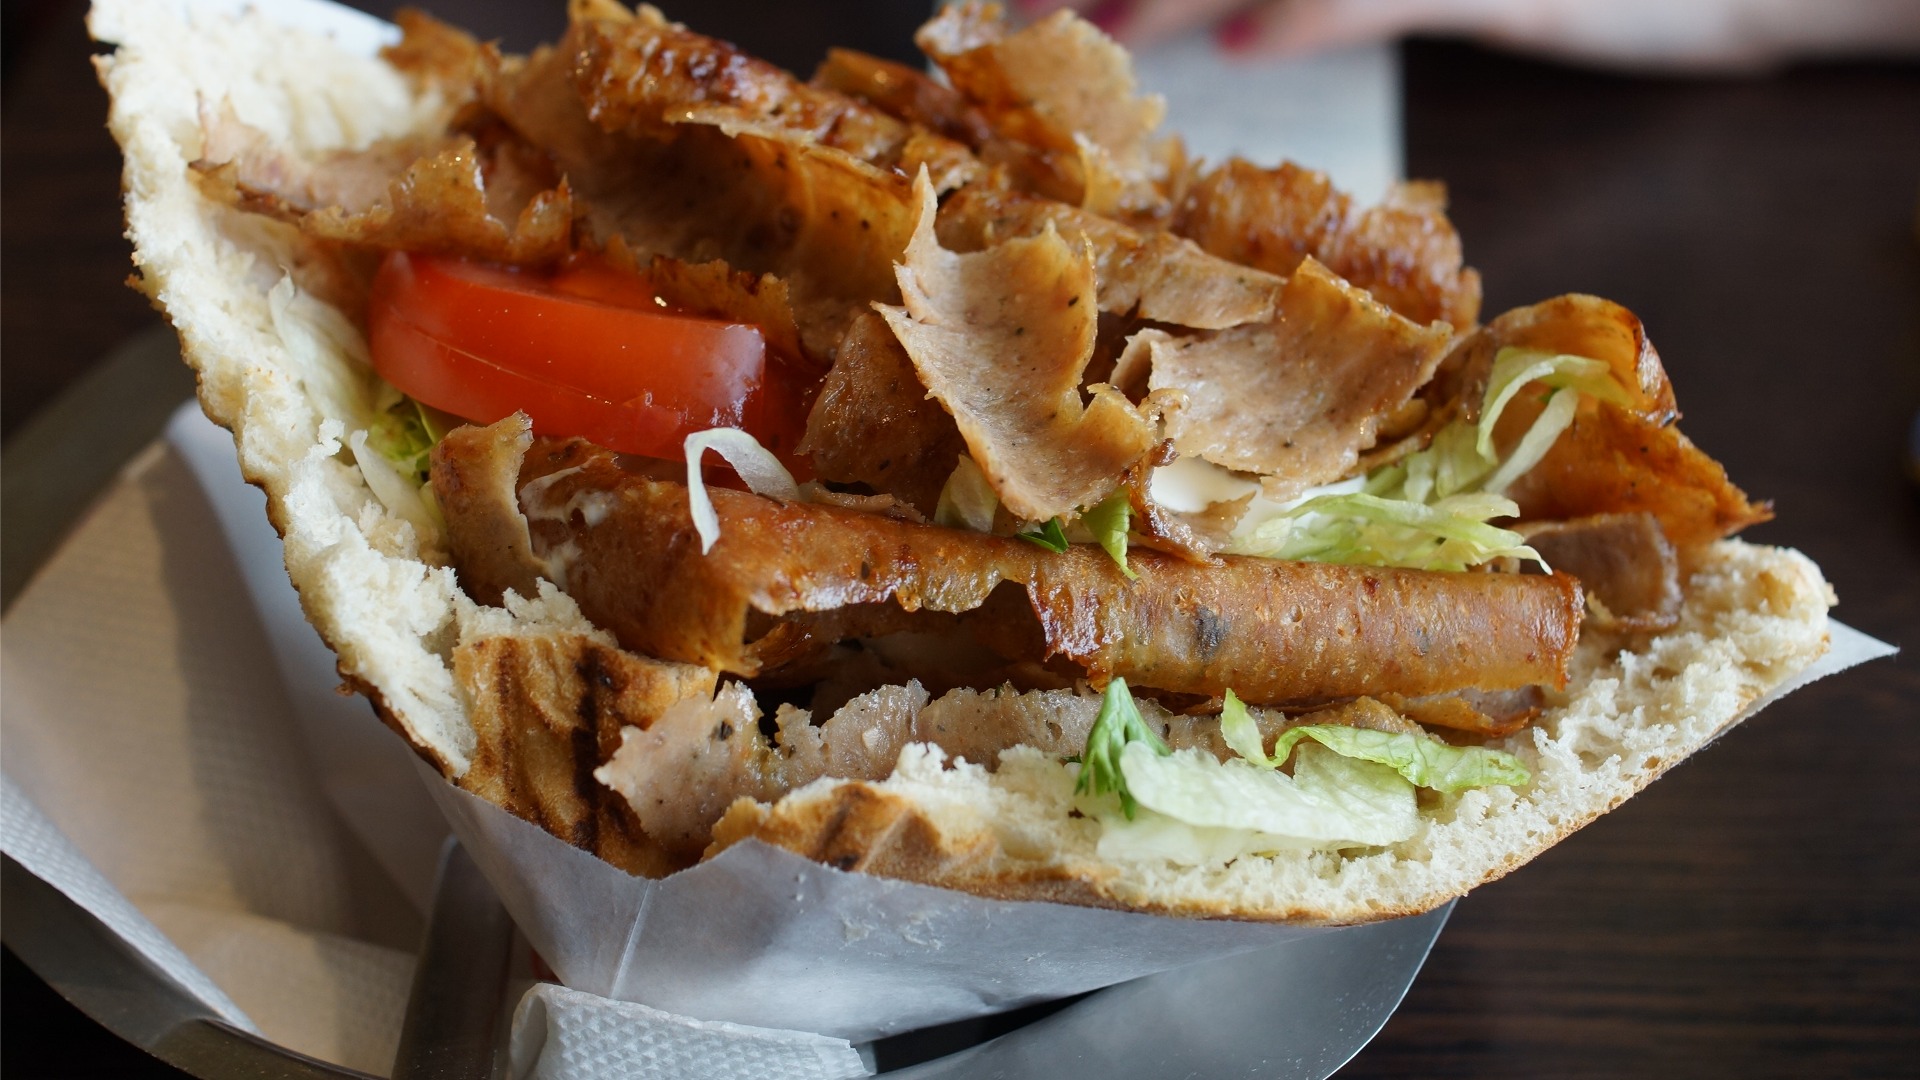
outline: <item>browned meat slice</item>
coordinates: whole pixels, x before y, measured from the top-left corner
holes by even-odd
[[[1486,385],[1499,350],[1510,346],[1600,360],[1609,366],[1616,382],[1630,395],[1631,411],[1653,424],[1667,424],[1678,417],[1674,395],[1660,359],[1638,318],[1622,305],[1599,297],[1581,294],[1568,294],[1507,312],[1460,340],[1443,364],[1443,377],[1435,379],[1435,390],[1460,402],[1461,415],[1470,422],[1477,421]]]
[[[924,161],[936,175],[957,167],[964,176],[973,157],[964,146],[923,131],[851,95],[801,82],[779,67],[747,55],[731,45],[667,22],[645,7],[636,17],[625,19],[576,19],[571,35],[576,84],[590,118],[604,130],[655,138],[670,136],[671,125],[693,123],[842,151],[870,164],[907,173]]]
[[[1463,415],[1475,414],[1497,351],[1509,346],[1586,356],[1607,363],[1632,400],[1629,406],[1583,398],[1572,422],[1540,462],[1505,491],[1520,506],[1522,520],[1567,520],[1603,514],[1651,513],[1671,544],[1684,548],[1717,539],[1773,516],[1769,505],[1752,503],[1727,477],[1724,468],[1679,432],[1671,386],[1637,319],[1618,305],[1590,296],[1564,296],[1506,313],[1478,330],[1448,358],[1449,382]],[[1542,410],[1541,395],[1523,391],[1503,410],[1495,432],[1495,445],[1503,454],[1523,436]]]
[[[389,140],[356,151],[337,151],[315,161],[300,159],[243,122],[224,104],[218,109],[203,109],[203,157],[192,165],[204,176],[207,193],[245,209],[290,221],[312,236],[388,249],[453,254],[504,262],[537,263],[558,259],[570,249],[573,203],[567,185],[544,174],[543,163],[517,143],[498,142],[485,150],[466,137]]]
[[[381,50],[382,57],[421,87],[431,87],[439,92],[451,108],[461,107],[476,96],[480,80],[486,76],[488,48],[466,32],[416,9],[402,8],[395,11],[392,18],[402,31],[402,40]]]
[[[537,595],[537,581],[548,574],[545,564],[535,558],[517,494],[520,466],[533,442],[530,423],[524,414],[515,414],[487,428],[460,428],[434,447],[431,457],[435,500],[447,521],[450,556],[464,591],[480,603],[499,606],[507,589],[529,598]]]
[[[801,452],[809,454],[816,476],[824,480],[867,484],[878,492],[894,495],[928,515],[934,511],[941,489],[967,447],[951,417],[936,402],[929,399],[912,362],[882,317],[867,311],[853,321],[809,415]]]
[[[751,274],[772,274],[785,279],[803,343],[810,356],[829,363],[852,317],[870,302],[897,299],[893,268],[912,232],[916,214],[908,179],[838,149],[743,132],[735,138],[717,127],[694,123],[675,125],[665,138],[637,138],[603,131],[588,118],[564,50],[546,50],[522,62],[504,62],[487,83],[486,105],[525,140],[547,149],[581,203],[580,225],[587,241],[601,247],[621,240],[639,256],[663,255],[699,264],[717,259]]]
[[[1569,521],[1541,522],[1520,527],[1528,542],[1554,568],[1580,579],[1589,601],[1590,614],[1599,628],[1653,631],[1668,629],[1677,622],[1682,601],[1678,560],[1657,519],[1649,513],[1601,514]]]
[[[942,249],[935,236],[936,196],[924,176],[915,185],[922,209],[918,225],[897,272],[904,307],[880,307],[931,395],[952,415],[973,457],[1006,507],[1019,517],[1039,522],[1095,504],[1117,487],[1126,470],[1158,442],[1151,425],[1126,397],[1111,386],[1094,384],[1091,403],[1082,401],[1081,379],[1094,350],[1097,319],[1092,261],[1050,229],[1035,237],[1009,239],[978,253],[958,254]]]
[[[658,297],[670,308],[704,316],[752,324],[760,329],[769,349],[784,359],[801,360],[809,358],[802,345],[786,282],[770,274],[757,275],[734,269],[723,261],[692,263],[656,255],[645,268],[644,275]]]
[[[1107,214],[1150,218],[1159,216],[1166,200],[1158,184],[1165,174],[1165,148],[1153,137],[1166,109],[1162,98],[1138,93],[1128,53],[1099,30],[1070,11],[1061,10],[1017,31],[1010,31],[998,5],[968,2],[951,4],[917,33],[916,42],[993,127],[1001,145],[982,146],[982,157],[1018,167],[1040,193]],[[1023,154],[1007,143],[1032,148],[1037,154]]]
[[[1398,185],[1377,207],[1361,210],[1322,173],[1289,163],[1267,170],[1235,157],[1202,176],[1185,195],[1175,229],[1211,253],[1244,264],[1286,276],[1309,255],[1415,322],[1446,321],[1462,331],[1477,321],[1481,293],[1478,273],[1464,267],[1460,239],[1444,213],[1444,193],[1436,183]]]
[[[1131,514],[1129,530],[1137,540],[1149,547],[1201,563],[1207,562],[1212,553],[1225,546],[1222,538],[1203,533],[1187,516],[1172,511],[1151,496],[1151,481],[1153,470],[1171,463],[1176,456],[1171,440],[1166,440],[1152,454],[1143,458],[1130,469],[1125,480]]]
[[[1178,450],[1227,468],[1268,476],[1269,495],[1280,500],[1351,473],[1361,450],[1373,444],[1380,421],[1395,412],[1430,378],[1451,337],[1445,325],[1417,326],[1336,277],[1309,256],[1285,283],[1273,321],[1180,338],[1152,329],[1135,336],[1115,378],[1126,381],[1128,370],[1143,362],[1152,365],[1149,386],[1156,395],[1179,393],[1185,404],[1169,410],[1165,425]]]
[[[1538,685],[1499,691],[1466,690],[1450,693],[1410,698],[1391,694],[1383,695],[1383,700],[1393,709],[1422,725],[1493,736],[1509,734],[1522,728],[1545,707],[1545,698]]]
[[[1526,520],[1569,519],[1601,514],[1645,512],[1655,517],[1670,541],[1681,548],[1707,543],[1773,517],[1770,503],[1753,503],[1728,479],[1724,467],[1689,441],[1674,425],[1660,426],[1612,405],[1585,402],[1572,423],[1538,465],[1518,479],[1508,490]]]
[[[1198,329],[1220,329],[1270,319],[1283,281],[1278,277],[1210,255],[1189,241],[1159,230],[1136,230],[1111,219],[1033,195],[982,185],[970,185],[950,197],[941,206],[936,226],[941,243],[953,251],[974,252],[1011,238],[1037,236],[1051,226],[1073,247],[1088,246],[1095,260],[1098,303],[1103,311]]]
[[[1032,639],[1043,656],[1065,657],[1098,682],[1119,675],[1142,687],[1211,698],[1229,689],[1254,702],[1319,701],[1387,691],[1415,696],[1468,688],[1500,689],[1563,681],[1582,612],[1579,586],[1567,575],[1451,574],[1227,557],[1203,566],[1145,550],[1131,556],[1139,580],[1128,583],[1101,549],[1084,544],[1054,554],[1024,541],[926,525],[821,505],[787,504],[722,488],[711,491],[722,535],[703,556],[682,485],[623,473],[612,453],[573,442],[537,444],[521,475],[520,501],[532,528],[532,550],[589,617],[638,653],[748,675],[761,667],[747,632],[754,618],[888,603],[909,611],[972,612],[1004,581],[1023,587],[1038,631]],[[513,436],[511,420],[489,429],[462,429],[445,439],[433,465],[436,489],[492,490],[492,482],[464,472],[499,468],[504,457],[485,444]],[[1018,651],[1019,628],[1008,626],[987,643]],[[448,502],[449,530],[466,529],[459,503]]]
[[[919,69],[852,50],[833,47],[814,75],[812,84],[863,99],[893,116],[974,148],[987,144],[994,136],[988,121],[958,92]]]

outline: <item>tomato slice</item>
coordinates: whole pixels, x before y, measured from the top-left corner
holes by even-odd
[[[397,252],[387,255],[374,280],[369,308],[369,343],[376,370],[398,389],[435,408],[485,424],[525,410],[538,434],[581,437],[620,452],[677,459],[686,434],[714,427],[743,427],[784,458],[790,457],[804,418],[801,386],[768,351],[758,327],[675,313],[662,307],[642,277],[596,263],[576,264],[550,276],[488,266],[459,259]]]

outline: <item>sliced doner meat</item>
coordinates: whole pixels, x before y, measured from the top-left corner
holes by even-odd
[[[845,609],[874,617],[867,629],[902,629],[886,612],[982,613],[974,633],[992,647],[1070,661],[1096,682],[1120,675],[1139,688],[1215,697],[1229,689],[1256,702],[1320,701],[1376,693],[1420,694],[1563,684],[1584,608],[1578,583],[1566,575],[1453,574],[1227,557],[1203,565],[1145,550],[1131,557],[1139,579],[1128,584],[1100,548],[1077,544],[1058,554],[1020,540],[924,525],[831,506],[781,502],[727,489],[711,490],[722,534],[703,556],[682,485],[630,473],[608,452],[578,441],[537,441],[521,469],[518,507],[454,498],[459,492],[498,492],[501,485],[470,472],[501,468],[510,457],[489,444],[518,437],[512,420],[451,433],[436,452],[435,485],[452,528],[464,529],[472,517],[526,515],[534,554],[591,619],[637,653],[747,675],[760,672],[759,641],[791,644],[770,630],[786,617]],[[478,561],[458,567],[468,588],[532,588],[529,574],[504,583],[469,580],[502,564]],[[1024,627],[989,597],[1005,582],[1025,593]],[[499,530],[474,524],[478,536]]]
[[[1160,441],[1145,415],[1114,387],[1095,383],[1083,399],[1082,380],[1093,353],[1097,328],[1094,261],[1085,248],[1076,249],[1050,226],[1038,236],[1006,240],[984,251],[960,255],[942,248],[935,235],[936,199],[924,171],[914,184],[921,216],[896,272],[903,306],[878,306],[929,391],[953,417],[973,457],[1006,507],[1021,518],[1040,522],[1094,504],[1117,487],[1125,472]]]

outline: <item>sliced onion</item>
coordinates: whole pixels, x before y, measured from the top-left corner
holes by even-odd
[[[694,525],[702,543],[702,554],[707,553],[719,537],[720,525],[702,476],[701,461],[707,449],[718,453],[754,494],[791,502],[804,501],[796,481],[775,455],[746,432],[735,428],[715,428],[688,435],[684,441],[688,472],[689,503]]]

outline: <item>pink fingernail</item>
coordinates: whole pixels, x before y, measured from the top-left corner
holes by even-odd
[[[1085,13],[1084,17],[1091,23],[1107,34],[1116,36],[1132,15],[1134,5],[1133,0],[1102,0]]]
[[[1243,11],[1224,20],[1217,25],[1214,34],[1216,44],[1223,50],[1229,52],[1243,52],[1249,49],[1260,35],[1259,21],[1251,11]]]

